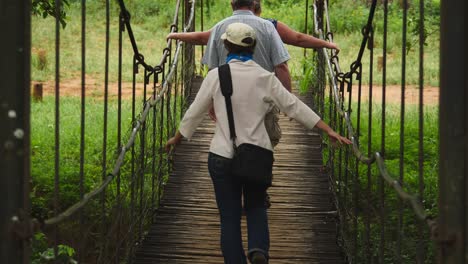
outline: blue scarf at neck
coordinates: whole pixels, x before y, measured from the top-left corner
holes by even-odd
[[[253,54],[249,53],[243,53],[239,54],[229,53],[226,59],[226,63],[230,63],[228,62],[232,60],[232,59],[236,59],[244,62],[250,60],[252,60],[253,56]]]

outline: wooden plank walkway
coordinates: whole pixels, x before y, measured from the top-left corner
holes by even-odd
[[[321,171],[322,162],[320,140],[317,134],[307,131],[298,123],[282,115],[280,122],[283,133],[283,138],[275,150],[274,185],[269,191],[273,205],[269,210],[269,218],[271,247],[270,249],[270,264],[313,263],[344,263],[341,253],[336,241],[336,219],[334,215],[335,210],[327,178]],[[207,155],[213,132],[214,123],[207,117],[190,142],[185,141],[176,149],[174,170],[165,189],[163,201],[155,219],[155,223],[151,228],[140,247],[136,251],[134,264],[154,263],[169,264],[175,263],[184,264],[223,264],[219,242],[219,219],[212,185],[207,168]],[[243,222],[244,245],[246,246],[245,216]],[[311,100],[301,97],[306,102]]]

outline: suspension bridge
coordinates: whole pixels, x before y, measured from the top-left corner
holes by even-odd
[[[68,157],[78,163],[74,180],[79,188],[79,199],[63,207],[62,149],[64,142],[61,132],[61,72],[67,70],[60,67],[60,16],[56,15],[55,80],[54,95],[53,156],[51,213],[35,216],[31,211],[31,108],[30,76],[31,44],[30,1],[6,1],[0,4],[0,17],[5,27],[1,62],[0,119],[3,125],[0,135],[0,170],[2,174],[0,190],[1,263],[29,263],[37,234],[43,234],[50,248],[49,257],[42,255],[44,263],[223,263],[219,242],[219,219],[206,163],[208,148],[214,125],[207,116],[191,141],[185,141],[173,152],[165,154],[164,143],[176,130],[178,122],[197,92],[202,80],[196,73],[196,47],[167,39],[158,64],[151,64],[141,52],[132,28],[132,17],[123,0],[119,0],[117,101],[109,99],[110,23],[110,4],[106,0],[105,70],[102,119],[101,182],[95,186],[87,186],[87,124],[94,122],[87,117],[86,34],[86,1],[82,0],[81,58],[80,120],[75,138],[79,149],[76,156]],[[424,1],[418,1],[419,75],[416,147],[406,145],[405,116],[405,79],[410,65],[406,65],[408,0],[403,1],[402,34],[400,120],[400,134],[387,134],[386,126],[392,117],[387,112],[388,10],[389,1],[369,1],[368,19],[362,30],[362,42],[352,65],[340,65],[338,53],[319,48],[311,59],[317,78],[306,94],[295,93],[336,130],[352,139],[353,145],[348,148],[335,149],[316,131],[306,131],[301,125],[282,116],[279,121],[284,135],[275,152],[274,183],[269,191],[272,205],[269,211],[271,240],[270,263],[468,263],[467,218],[467,119],[466,42],[465,2],[461,0],[441,1],[441,29],[440,62],[439,141],[438,215],[430,215],[425,205],[424,84],[424,47],[425,36]],[[315,37],[334,42],[327,0],[305,0],[305,24],[310,19]],[[196,29],[195,14],[200,13],[203,30],[203,0],[178,0],[169,32],[190,32]],[[382,37],[382,86],[374,87],[374,56],[378,55],[374,44],[377,33]],[[399,172],[388,172],[388,140],[396,138],[399,143]],[[130,70],[132,75],[130,106],[124,104],[122,74]],[[418,175],[407,175],[404,170],[409,150],[417,153]],[[134,53],[131,70],[123,68],[122,51],[127,47]],[[376,9],[383,13],[383,32],[375,31]],[[382,93],[379,103],[373,99],[373,88]],[[416,178],[416,186],[406,186],[405,181],[409,177]],[[54,2],[56,14],[60,14],[62,0]],[[378,103],[383,110],[376,115],[373,110],[373,103]],[[363,89],[362,78],[369,78],[369,89]],[[124,111],[131,111],[131,123],[124,118]],[[363,67],[363,57],[369,60],[369,70]],[[115,118],[109,110],[112,106],[116,109]],[[371,141],[378,134],[379,145]],[[410,229],[414,234],[404,234]]]

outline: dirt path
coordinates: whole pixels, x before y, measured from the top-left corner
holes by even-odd
[[[439,101],[439,87],[425,86],[423,92],[423,101],[425,105],[437,105]],[[401,85],[388,85],[386,88],[386,103],[401,104]],[[419,104],[419,88],[414,85],[408,85],[405,89],[405,102],[408,104]],[[382,103],[382,86],[373,85],[372,100],[375,103]],[[364,101],[368,101],[369,97],[369,85],[363,86],[362,87],[361,96]],[[357,86],[354,86],[352,95],[355,101],[358,97],[358,91]]]
[[[60,95],[62,96],[81,97],[81,79],[69,79],[61,81],[60,86]],[[86,81],[86,96],[97,98],[104,98],[104,83],[95,79],[87,78]],[[55,95],[55,81],[47,81],[43,83],[43,95],[46,96]],[[122,98],[131,98],[132,94],[132,82],[122,82]],[[118,98],[118,83],[113,83],[109,83],[108,88],[109,98]],[[136,95],[141,95],[143,91],[143,83],[136,83]],[[148,91],[152,91],[152,84],[147,86],[148,87]],[[39,82],[32,81],[32,87]]]
[[[81,96],[81,79],[68,79],[60,83],[60,92],[61,96]],[[104,94],[104,85],[102,82],[92,78],[86,78],[86,95],[92,97],[103,98]],[[424,105],[437,105],[439,100],[439,87],[426,86],[424,89]],[[401,86],[397,85],[388,85],[386,88],[386,102],[398,104],[401,102]],[[419,104],[419,90],[417,86],[413,85],[407,85],[405,93],[405,100],[407,104]],[[55,95],[55,81],[48,81],[43,83],[43,95]],[[122,85],[122,98],[131,98],[132,94],[132,83],[128,82],[124,82]],[[382,103],[382,87],[374,85],[373,88],[373,103]],[[118,94],[118,87],[117,83],[109,83],[109,98],[117,98]],[[369,95],[369,85],[363,85],[361,94],[363,101],[368,101]],[[137,83],[136,91],[137,95],[141,95],[143,90],[143,83]],[[353,86],[353,96],[354,101],[358,98],[358,91],[357,86]],[[147,88],[151,91],[151,84]],[[37,82],[33,82],[34,86]]]

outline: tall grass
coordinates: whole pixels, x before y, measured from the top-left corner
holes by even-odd
[[[390,104],[386,106],[385,141],[385,158],[388,170],[393,175],[398,177],[399,173],[399,162],[400,158],[404,158],[404,168],[405,188],[412,193],[418,193],[419,152],[418,148],[419,140],[419,111],[417,105],[405,105],[404,140],[404,156],[400,157],[400,133],[401,123],[400,114],[401,109],[400,105]],[[439,137],[438,132],[438,107],[429,105],[424,107],[423,122],[423,140],[424,152],[422,156],[424,164],[424,169],[423,174],[425,178],[425,197],[427,198],[424,202],[425,206],[435,215],[437,195],[438,157],[438,141]],[[371,148],[373,152],[381,150],[382,134],[382,108],[380,104],[373,104],[372,119],[373,121],[371,135],[372,144]],[[359,141],[361,148],[367,152],[367,143],[369,142],[368,131],[368,125],[369,113],[363,110],[361,117],[361,129],[359,132]],[[364,109],[368,109],[368,104],[364,104],[360,107]],[[354,115],[353,125],[357,123],[356,114]]]
[[[161,129],[161,135],[157,124],[166,124],[167,116],[162,122],[159,114],[152,114],[161,112],[160,105],[155,105],[155,112],[150,111],[150,115],[146,121],[145,152],[141,152],[142,134],[138,133],[134,143],[136,167],[134,173],[131,151],[128,151],[118,176],[120,180],[114,180],[106,189],[104,198],[91,200],[83,210],[83,223],[72,218],[60,225],[60,238],[57,242],[62,244],[64,255],[74,255],[74,249],[79,249],[91,263],[96,261],[98,249],[101,254],[115,254],[110,248],[122,247],[121,259],[126,256],[129,245],[137,235],[138,217],[142,217],[141,222],[146,225],[152,210],[159,202],[156,194],[160,191],[158,186],[167,180],[169,168],[165,162],[168,158],[162,153],[159,141],[159,134],[165,140],[172,129]],[[134,124],[132,117],[132,101],[128,99],[122,100],[122,138],[120,143],[117,139],[117,113],[118,103],[116,99],[108,100],[107,129],[107,141],[104,143],[104,100],[100,98],[88,98],[86,104],[85,139],[83,187],[84,194],[97,188],[113,169],[119,152],[118,144],[127,144]],[[32,186],[31,196],[33,217],[40,219],[47,219],[54,216],[55,154],[55,99],[46,95],[43,102],[32,102],[31,128],[33,132],[31,140]],[[63,97],[60,103],[60,131],[58,212],[61,212],[81,200],[80,191],[80,132],[81,128],[80,115],[81,100],[77,97]],[[39,234],[33,242],[33,259],[40,264],[49,255],[53,260],[53,251],[47,246],[53,242],[53,236],[46,236]],[[133,210],[140,210],[144,212],[143,216],[132,214]],[[105,162],[103,158],[103,146],[107,144]],[[142,106],[137,102],[136,113],[140,112]],[[108,242],[102,243],[102,237],[111,237]],[[107,229],[101,230],[102,222],[106,225]],[[141,197],[135,202],[132,197]],[[153,142],[156,149],[153,156]],[[175,118],[181,116],[179,111]]]
[[[43,102],[33,102],[31,108],[31,130],[33,131],[31,139],[31,154],[33,188],[32,192],[33,214],[38,217],[43,218],[51,217],[52,199],[54,184],[54,166],[55,146],[54,142],[55,120],[54,106],[55,102],[53,97],[45,96]],[[60,136],[60,167],[61,211],[79,200],[78,186],[79,182],[80,132],[81,126],[79,109],[81,105],[80,98],[66,97],[61,99]],[[103,100],[89,98],[86,105],[85,140],[86,145],[85,150],[84,176],[85,182],[85,190],[89,191],[101,184],[102,174],[102,163],[103,129]],[[115,157],[117,145],[117,104],[115,100],[109,102],[108,129],[107,154],[108,162],[113,162]],[[124,100],[122,106],[122,124],[131,124],[131,102]]]
[[[165,37],[169,32],[175,10],[175,4],[170,1],[162,1],[164,5],[157,1],[126,1],[128,10],[133,14],[131,20],[134,33],[140,53],[143,54],[147,63],[154,66],[158,63],[162,55],[162,49],[166,46]],[[44,19],[40,17],[33,17],[32,24],[32,81],[44,81],[55,80],[55,20],[50,17]],[[103,1],[89,1],[87,5],[86,30],[86,74],[91,78],[103,80],[105,67],[105,42],[106,26],[105,21],[106,13]],[[72,2],[68,11],[68,18],[67,25],[61,32],[60,54],[61,58],[61,78],[66,79],[80,78],[81,69],[81,10],[79,2]],[[119,8],[117,1],[111,1],[110,15],[109,72],[111,81],[117,81]],[[133,60],[133,51],[125,30],[123,37],[123,77],[125,81],[131,81],[131,72]],[[43,70],[40,65],[39,52],[45,52],[48,63]]]
[[[175,9],[175,2],[167,0],[157,1],[139,0],[124,1],[132,16],[132,26],[140,51],[145,57],[145,61],[153,65],[159,62]],[[340,59],[343,70],[347,70],[349,66],[356,58],[362,38],[360,32],[366,21],[369,9],[364,3],[359,2],[331,1],[330,14],[336,43],[341,47]],[[54,80],[55,40],[54,18],[33,17],[32,54],[32,79],[36,81],[47,81]],[[86,52],[87,56],[86,71],[90,78],[103,80],[105,56],[105,1],[90,1],[87,6]],[[67,26],[61,31],[61,75],[63,79],[79,79],[81,68],[81,44],[78,39],[81,33],[81,13],[79,1],[72,1],[69,8]],[[401,79],[401,11],[396,0],[390,5],[388,54],[388,84],[397,84]],[[264,1],[262,17],[278,19],[297,31],[306,32],[305,23],[305,1]],[[426,84],[438,87],[438,49],[439,37],[438,30],[434,31],[438,22],[438,4],[435,0],[428,10],[427,17],[432,19],[426,23],[430,31],[425,48],[425,76]],[[117,58],[118,20],[119,8],[116,1],[110,1],[111,6],[110,35],[110,81],[117,81]],[[209,10],[204,6],[204,30],[211,28],[220,20],[232,14],[229,1],[212,1]],[[408,54],[407,71],[407,84],[418,84],[417,62],[418,51],[414,33],[409,32],[409,40],[413,45]],[[300,78],[303,74],[303,49],[291,46],[287,46],[292,58],[289,63],[292,75]],[[382,55],[382,7],[378,6],[375,22],[376,26],[375,57]],[[123,69],[131,69],[133,53],[127,35],[124,31]],[[197,1],[196,30],[201,30],[201,1]],[[307,32],[312,33],[313,13],[310,9],[308,21]],[[124,71],[124,81],[131,81],[131,71]],[[381,81],[381,73],[376,70],[375,82]],[[45,54],[47,61],[45,68],[40,57]],[[364,68],[368,65],[368,57],[363,58]],[[412,12],[416,12],[417,4],[410,6]],[[201,56],[201,49],[198,49],[197,62]],[[414,28],[415,20],[410,24],[410,30]]]
[[[423,119],[424,133],[423,141],[424,150],[422,154],[423,166],[423,194],[419,195],[419,128],[418,124],[419,112],[417,105],[406,105],[404,129],[404,154],[400,157],[400,132],[401,126],[400,117],[401,109],[399,105],[388,104],[386,108],[385,139],[385,152],[384,157],[386,166],[391,176],[398,181],[400,177],[400,159],[404,160],[402,188],[407,192],[421,198],[422,204],[428,215],[437,216],[438,174],[438,106],[425,106]],[[347,211],[347,222],[341,224],[347,226],[345,233],[351,241],[353,236],[357,236],[357,250],[356,263],[366,263],[366,250],[370,251],[372,259],[377,259],[379,254],[381,219],[379,213],[379,185],[382,177],[376,164],[369,166],[357,161],[351,154],[348,165],[348,176],[346,181],[344,177],[335,176],[339,197],[343,198],[343,194],[347,188],[348,200],[341,200],[342,205]],[[356,138],[359,143],[361,151],[366,155],[382,151],[382,108],[380,104],[372,104],[372,129],[369,138],[369,104],[364,102],[361,106],[362,111],[359,131],[356,130]],[[385,205],[384,234],[386,242],[384,252],[385,263],[393,263],[397,262],[396,251],[396,244],[398,232],[399,197],[394,189],[385,183]],[[403,203],[403,214],[402,255],[403,263],[414,263],[419,236],[417,227],[419,223],[410,205]],[[423,239],[427,251],[426,260],[431,264],[434,260],[434,245],[430,242],[428,230],[423,222],[424,235]],[[357,103],[353,103],[352,121],[354,128],[357,129]],[[370,220],[370,245],[366,244],[365,235],[366,220]],[[339,171],[340,166],[344,170],[344,162],[338,163],[337,154],[335,154],[335,173]],[[330,160],[329,152],[324,150],[325,160]],[[357,226],[354,230],[354,219],[357,219]],[[371,140],[371,146],[368,150],[369,140]],[[359,174],[355,175],[356,166]],[[360,192],[352,193],[357,188]],[[368,179],[368,169],[371,173]]]
[[[349,67],[357,58],[357,54],[363,37],[361,33],[362,29],[367,22],[369,7],[361,3],[350,4],[344,1],[332,1],[330,9],[331,28],[334,33],[334,40],[341,46],[340,61],[343,71],[349,71]],[[440,14],[440,1],[425,1],[425,19],[424,72],[424,80],[426,85],[439,87],[439,48],[440,38],[439,34]],[[398,1],[389,2],[387,52],[387,84],[400,84],[402,79],[402,54],[403,38],[402,33],[403,25],[402,10]],[[408,14],[408,23],[406,49],[407,56],[406,69],[406,84],[418,84],[419,72],[419,8],[418,1],[414,1],[409,7]],[[383,56],[383,24],[384,18],[382,5],[378,4],[373,22],[374,34],[374,83],[379,83],[382,79],[382,72],[377,65]],[[362,62],[364,70],[368,72],[370,60],[368,55],[364,55]],[[369,79],[363,79],[363,83],[368,83]],[[370,54],[367,48],[365,54]]]

